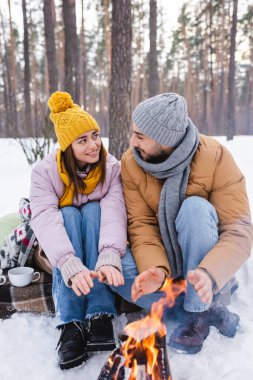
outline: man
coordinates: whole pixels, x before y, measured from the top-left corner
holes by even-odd
[[[215,326],[222,335],[234,337],[239,324],[239,316],[229,311],[226,306],[217,301],[221,289],[225,287],[250,254],[253,234],[249,207],[244,178],[227,149],[214,139],[200,134],[187,114],[187,106],[184,98],[174,93],[165,93],[145,100],[136,107],[133,113],[133,132],[130,149],[122,156],[122,176],[125,198],[128,214],[128,234],[134,261],[128,251],[122,263],[125,277],[125,286],[114,289],[125,298],[145,307],[162,295],[157,292],[162,286],[166,277],[184,276],[188,281],[183,307],[186,312],[186,320],[176,328],[170,337],[169,346],[179,351],[192,354],[198,352],[209,333],[210,326]]]

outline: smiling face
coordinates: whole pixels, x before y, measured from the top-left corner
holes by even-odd
[[[135,147],[143,160],[152,163],[158,163],[162,162],[167,159],[170,155],[175,149],[175,148],[162,145],[158,143],[147,135],[144,135],[134,122],[133,125],[133,134],[130,140],[130,144],[131,148]]]
[[[71,145],[73,150],[74,156],[79,167],[81,168],[89,164],[93,164],[99,161],[99,155],[101,147],[101,140],[99,132],[95,130],[93,130],[80,135],[76,140],[75,139]]]

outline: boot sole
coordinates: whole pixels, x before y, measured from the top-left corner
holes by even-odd
[[[185,354],[194,354],[198,353],[202,349],[202,345],[198,346],[195,346],[191,347],[182,345],[175,342],[169,342],[168,347],[172,349],[172,350],[178,352],[176,353]]]
[[[238,329],[240,320],[239,316],[237,314],[233,314],[235,318],[233,324],[229,329],[226,327],[223,329],[218,329],[219,333],[227,337],[232,338],[234,337]]]
[[[116,347],[115,342],[102,342],[104,343],[98,342],[87,342],[87,352],[104,351],[111,351],[115,349]]]
[[[59,366],[61,370],[67,370],[73,368],[80,367],[86,363],[88,359],[88,356],[86,352],[84,355],[80,356],[79,357],[72,360],[71,360],[64,362],[59,362]]]

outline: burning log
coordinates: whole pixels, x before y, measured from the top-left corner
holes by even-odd
[[[126,335],[120,337],[122,343],[120,347],[115,349],[110,356],[101,371],[98,380],[172,380],[167,352],[166,337],[166,326],[161,322],[163,313],[164,306],[172,307],[177,296],[185,290],[186,286],[186,282],[180,279],[174,280],[171,279],[166,281],[162,289],[166,296],[153,304],[149,315],[142,319],[128,324],[125,328]]]
[[[149,337],[145,338],[140,342],[131,337],[128,337],[126,342],[124,342],[120,348],[115,349],[108,359],[101,371],[98,380],[172,380],[166,346],[166,335],[162,335],[158,332]],[[155,340],[152,349],[146,343],[151,340]],[[125,348],[128,351],[124,352]]]

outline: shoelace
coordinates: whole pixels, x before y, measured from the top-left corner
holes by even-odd
[[[200,335],[199,332],[199,328],[203,323],[202,318],[204,317],[200,315],[197,316],[197,318],[194,314],[196,313],[192,313],[191,330],[192,328],[191,334],[188,335],[193,336],[195,332],[196,333],[198,334],[196,335]]]
[[[58,342],[56,348],[57,349],[62,342],[62,344],[69,339],[75,337],[73,336],[78,336],[81,334],[83,340],[85,340],[84,333],[82,326],[80,325],[76,322],[72,322],[72,326],[64,326],[62,331]]]

